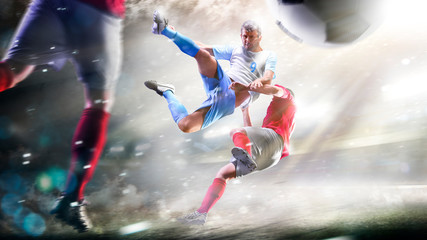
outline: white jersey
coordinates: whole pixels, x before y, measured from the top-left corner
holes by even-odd
[[[242,46],[238,47],[227,45],[218,45],[213,47],[214,57],[219,60],[226,60],[230,61],[230,68],[226,74],[234,81],[247,85],[251,83],[255,80],[262,77],[267,69],[275,72],[277,58],[274,52],[265,50],[258,52],[254,52],[248,51]],[[251,102],[257,99],[260,94],[255,92],[250,91],[251,97]],[[247,103],[246,105],[242,107],[246,107]]]

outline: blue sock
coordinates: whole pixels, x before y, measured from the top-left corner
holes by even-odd
[[[179,100],[177,100],[174,94],[170,91],[167,91],[163,93],[163,95],[165,98],[167,100],[169,109],[175,122],[178,124],[180,120],[189,115],[184,105],[179,102]]]
[[[172,40],[179,48],[182,52],[192,57],[194,57],[200,49],[200,48],[194,41],[187,37],[173,30],[168,27],[166,27],[161,33],[165,36]]]

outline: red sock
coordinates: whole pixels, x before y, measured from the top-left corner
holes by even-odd
[[[66,187],[66,194],[72,198],[78,200],[82,200],[84,197],[84,190],[86,185],[90,180],[95,170],[99,158],[101,154],[106,141],[108,122],[110,114],[100,109],[92,108],[88,108],[84,110],[76,129],[72,142],[72,159]]]
[[[250,140],[247,135],[241,132],[237,132],[232,136],[232,140],[235,146],[238,147],[245,149],[251,156],[251,144]]]
[[[0,62],[0,92],[1,92],[10,88],[11,85],[13,80],[13,73],[11,69],[10,68],[9,64],[8,64],[5,62]]]
[[[200,213],[207,213],[219,199],[220,199],[224,192],[226,185],[226,181],[220,178],[215,178],[211,186],[209,187],[207,192],[204,198],[201,206],[197,211]]]

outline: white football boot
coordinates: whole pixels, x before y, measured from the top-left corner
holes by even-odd
[[[168,25],[168,20],[162,16],[160,12],[156,10],[153,14],[153,23],[154,21],[152,28],[152,33],[157,34],[161,34],[161,33]]]
[[[204,225],[207,219],[207,213],[200,213],[197,211],[195,211],[191,213],[177,219],[178,222],[190,225]]]

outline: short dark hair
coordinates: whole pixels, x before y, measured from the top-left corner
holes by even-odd
[[[295,99],[295,94],[294,93],[291,89],[287,88],[286,88],[291,94]]]

